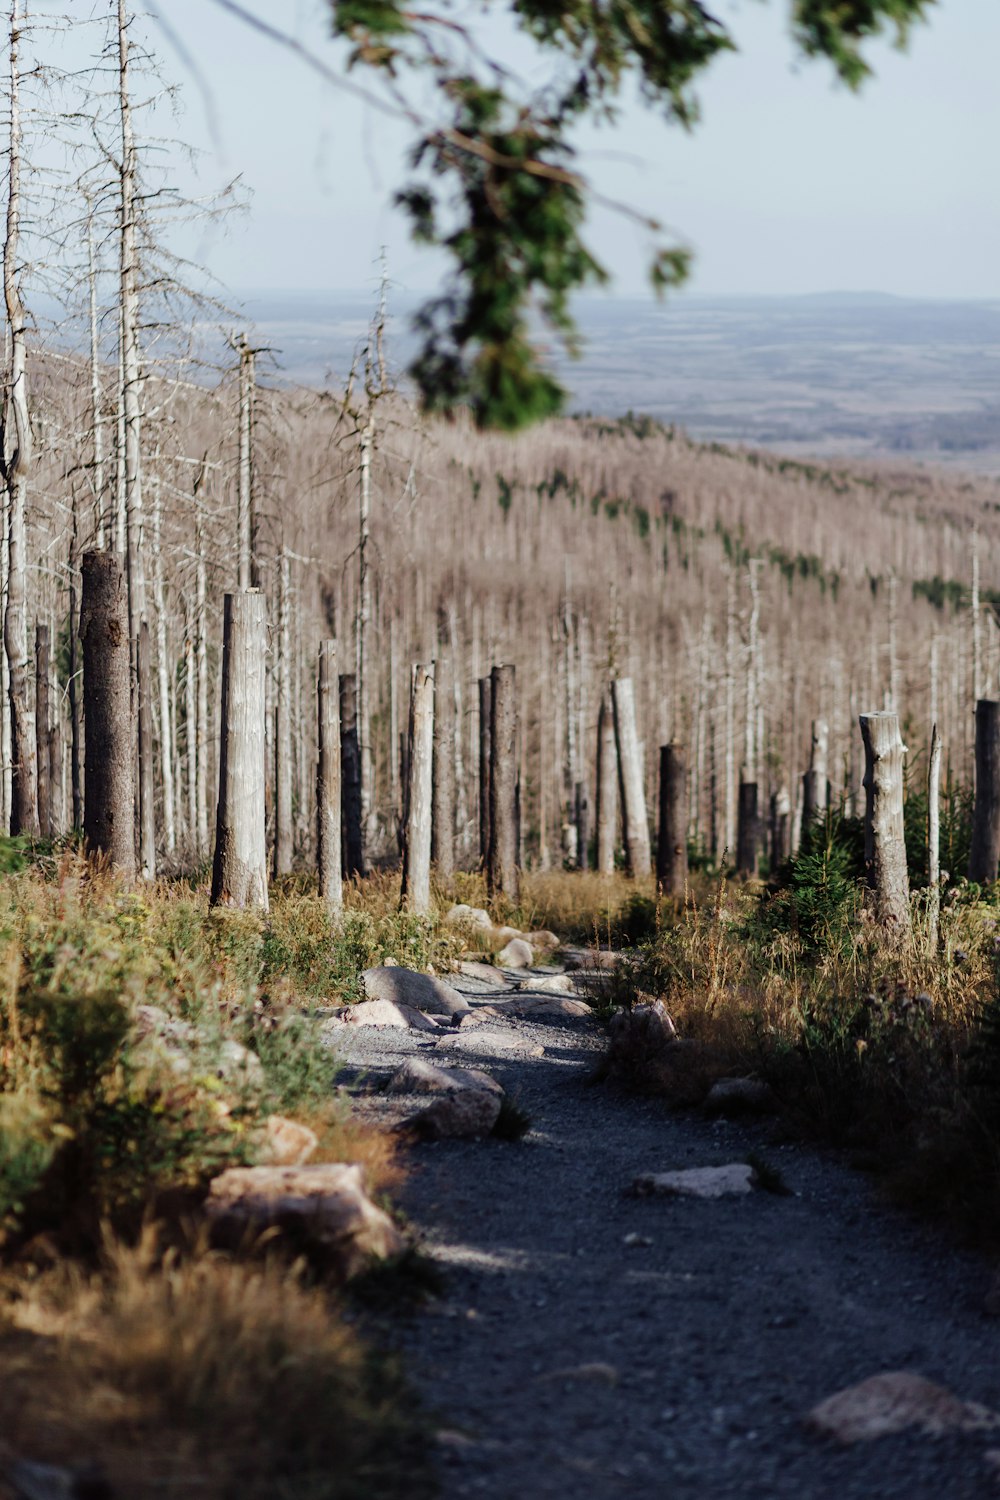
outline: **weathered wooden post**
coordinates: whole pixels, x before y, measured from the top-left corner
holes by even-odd
[[[455,816],[455,723],[454,680],[450,658],[441,658],[434,665],[433,767],[432,860],[440,877],[450,878],[454,872]]]
[[[319,649],[317,693],[318,747],[317,776],[317,859],[319,892],[331,914],[337,915],[343,907],[341,819],[341,750],[338,685],[335,641],[329,640],[322,643]]]
[[[343,674],[339,680],[339,706],[341,745],[342,803],[342,866],[344,874],[349,878],[364,875],[364,854],[362,824],[361,781],[361,767],[357,720],[356,693],[356,678],[354,674]]]
[[[783,786],[771,797],[770,860],[771,873],[774,874],[788,860],[791,850],[791,800],[787,787]]]
[[[488,866],[490,843],[490,788],[492,693],[490,676],[478,679],[479,717],[479,820],[480,858],[484,869]]]
[[[37,801],[39,832],[42,838],[49,838],[52,833],[50,808],[51,804],[51,786],[49,756],[49,674],[50,634],[48,625],[36,623],[35,634],[35,725],[37,781]]]
[[[576,833],[576,864],[578,869],[585,870],[589,869],[590,855],[589,851],[590,841],[590,807],[586,784],[579,780],[575,783],[574,802],[574,814]]]
[[[687,854],[687,774],[684,754],[680,746],[672,743],[660,748],[659,812],[656,872],[658,889],[667,895],[683,895],[686,887],[688,871]]]
[[[406,792],[405,830],[402,870],[401,905],[417,914],[430,911],[430,873],[432,834],[434,710],[435,690],[434,667],[417,664],[412,671],[409,716],[409,776]]]
[[[83,655],[83,702],[85,729],[84,836],[87,851],[106,855],[120,875],[129,878],[135,875],[134,809],[135,805],[134,750],[127,593],[120,557],[110,552],[94,551],[83,553],[81,611],[79,633]]]
[[[927,853],[928,875],[928,947],[932,954],[936,951],[938,942],[940,903],[940,813],[939,800],[942,747],[936,724],[933,724],[928,769],[927,797],[928,801],[928,844]]]
[[[809,767],[803,778],[803,809],[802,820],[803,836],[818,814],[826,812],[829,803],[828,758],[829,734],[826,719],[812,720],[810,760]]]
[[[997,880],[1000,852],[1000,702],[982,699],[977,702],[975,713],[975,792],[968,878],[979,884],[990,884]]]
[[[639,744],[636,723],[633,686],[630,678],[615,678],[611,685],[614,723],[617,752],[626,866],[627,873],[634,878],[649,875],[651,867],[650,842]]]
[[[903,814],[903,769],[905,750],[900,734],[898,714],[890,712],[877,712],[859,716],[865,751],[865,866],[876,920],[892,935],[907,941],[911,933],[911,923]]]
[[[606,874],[613,874],[617,826],[618,783],[613,715],[609,695],[606,691],[602,696],[599,713],[597,740],[597,839],[596,860],[598,872]]]
[[[263,594],[254,589],[225,595],[220,736],[219,790],[211,904],[238,908],[255,907],[268,910],[267,857],[265,818],[266,780],[265,747],[265,665],[267,646],[266,604]]]
[[[489,798],[490,837],[487,880],[490,897],[501,895],[516,903],[519,897],[518,842],[518,794],[517,713],[515,668],[512,664],[492,668],[490,717],[491,727]]]
[[[738,791],[736,867],[738,872],[752,876],[757,874],[760,837],[758,806],[758,784],[754,781],[741,779]]]

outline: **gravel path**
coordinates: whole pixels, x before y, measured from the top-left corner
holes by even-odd
[[[504,1021],[458,1032],[463,1051],[446,1051],[419,1033],[363,1030],[336,1039],[347,1067],[361,1070],[359,1107],[369,1112],[387,1108],[368,1090],[408,1056],[484,1064],[533,1118],[524,1141],[448,1141],[416,1147],[401,1203],[445,1274],[445,1295],[394,1328],[412,1378],[435,1416],[443,1500],[475,1495],[517,1500],[563,1495],[583,1500],[622,1496],[717,1497],[903,1497],[912,1500],[991,1495],[1000,1489],[986,1453],[1000,1446],[1000,1432],[930,1438],[912,1432],[842,1449],[805,1431],[802,1414],[836,1390],[884,1370],[916,1370],[962,1397],[1000,1410],[1000,1325],[982,1312],[991,1268],[885,1208],[863,1179],[811,1150],[771,1143],[771,1128],[672,1115],[659,1102],[629,1098],[590,1080],[603,1040],[594,1024]],[[779,1171],[794,1197],[765,1193],[717,1201],[629,1198],[623,1191],[642,1172],[743,1160],[754,1151]],[[474,1004],[491,999],[487,985],[457,980]]]

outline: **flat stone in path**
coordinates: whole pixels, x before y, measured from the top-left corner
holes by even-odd
[[[711,1199],[750,1194],[756,1181],[753,1168],[745,1163],[734,1163],[722,1166],[694,1168],[642,1175],[633,1180],[632,1191],[638,1196],[672,1196]]]
[[[816,1406],[807,1417],[808,1425],[820,1434],[847,1443],[869,1440],[915,1428],[929,1436],[937,1437],[950,1430],[969,1432],[996,1429],[1000,1424],[1000,1415],[980,1405],[963,1402],[946,1389],[913,1372],[895,1371],[875,1375],[828,1398]]]

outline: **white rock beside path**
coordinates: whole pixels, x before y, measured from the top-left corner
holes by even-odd
[[[442,1029],[437,1022],[411,1006],[394,1002],[387,999],[374,999],[343,1007],[334,1017],[338,1022],[351,1026],[382,1027],[409,1029],[438,1034]]]
[[[363,971],[361,978],[368,999],[408,1006],[420,1012],[451,1017],[465,1012],[470,1008],[467,999],[442,979],[413,970],[396,965],[375,967]]]
[[[704,1167],[641,1175],[634,1180],[631,1190],[638,1196],[664,1195],[693,1197],[703,1199],[715,1199],[727,1196],[739,1196],[751,1193],[756,1181],[754,1170],[748,1163],[733,1163],[718,1167]]]
[[[534,962],[534,955],[530,944],[523,937],[515,936],[508,941],[498,954],[498,962],[508,968],[519,969],[530,968]]]
[[[488,912],[483,909],[474,907],[463,903],[459,903],[452,906],[446,914],[444,920],[447,925],[474,927],[492,930],[493,924]]]
[[[303,1244],[330,1257],[346,1279],[364,1269],[373,1258],[386,1258],[402,1253],[407,1243],[388,1215],[371,1201],[365,1189],[363,1167],[358,1164],[324,1164],[303,1166],[268,1166],[229,1168],[211,1182],[204,1209],[215,1234],[229,1243],[245,1241],[247,1235],[275,1228],[288,1234],[295,1244]]]
[[[813,1408],[806,1418],[807,1426],[821,1435],[848,1444],[898,1433],[914,1426],[927,1435],[938,1436],[948,1431],[974,1431],[1000,1428],[1000,1415],[979,1404],[963,1402],[949,1391],[913,1371],[892,1371],[878,1374],[836,1393]]]

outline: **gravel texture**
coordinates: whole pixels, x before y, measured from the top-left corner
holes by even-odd
[[[467,1031],[481,1042],[473,1066],[486,1066],[533,1119],[523,1141],[449,1141],[415,1147],[401,1204],[444,1274],[445,1294],[393,1326],[393,1336],[436,1427],[442,1500],[475,1495],[507,1500],[562,1496],[591,1500],[620,1496],[719,1497],[946,1500],[999,1493],[998,1468],[986,1458],[1000,1434],[979,1433],[930,1438],[912,1432],[842,1449],[807,1432],[802,1419],[817,1401],[882,1370],[915,1370],[967,1400],[1000,1410],[1000,1324],[983,1313],[991,1266],[886,1208],[863,1178],[811,1149],[773,1143],[773,1126],[671,1114],[657,1101],[625,1097],[592,1079],[603,1037],[592,1020],[530,1022],[505,1018],[487,1023],[509,1045],[483,1052],[484,1027]],[[715,1201],[629,1197],[625,1189],[639,1174],[743,1160],[754,1152],[779,1171],[792,1196],[763,1192]],[[374,1092],[408,1055],[435,1056],[435,1042],[423,1033],[351,1030],[334,1036],[361,1111],[386,1117],[414,1104]],[[459,976],[456,984],[475,1007],[497,996],[488,984]],[[465,1062],[464,1053],[449,1050],[441,1062]]]

